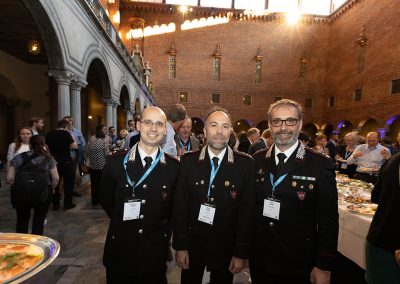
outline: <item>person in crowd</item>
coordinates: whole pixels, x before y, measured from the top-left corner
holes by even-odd
[[[30,128],[32,132],[32,135],[38,135],[40,130],[41,131],[44,127],[44,122],[43,118],[39,117],[31,117],[30,122]]]
[[[250,148],[249,149],[249,155],[252,155],[259,150],[267,148],[269,148],[274,142],[273,138],[272,138],[270,129],[265,129],[267,130],[264,130],[261,136],[258,140],[251,144]]]
[[[77,149],[71,149],[71,158],[73,162],[73,164],[72,164],[75,177],[75,181],[79,182],[80,183],[81,172],[82,172],[81,168],[85,161],[86,142],[81,131],[73,126],[73,120],[72,116],[65,116],[63,119],[67,121],[68,125],[68,131],[69,131],[76,142],[78,147]],[[81,197],[81,193],[75,190],[73,190],[73,196],[77,197]]]
[[[30,146],[29,142],[32,135],[32,132],[30,128],[25,126],[24,127],[20,127],[17,133],[17,135],[14,141],[9,145],[7,155],[7,170],[11,160],[17,155],[21,153],[26,152],[30,150]]]
[[[140,141],[129,150],[118,151],[108,159],[103,171],[100,189],[100,203],[110,219],[110,223],[104,249],[103,262],[106,268],[107,283],[138,283],[161,284],[167,283],[166,275],[166,264],[171,233],[171,223],[173,198],[179,170],[179,162],[161,149],[159,145],[166,133],[166,115],[159,107],[147,107],[143,112],[137,127],[140,133]]]
[[[347,165],[347,159],[352,155],[355,149],[358,145],[358,136],[357,132],[350,132],[345,135],[343,139],[347,147],[343,147],[339,153],[335,156],[335,158],[338,163],[338,167],[339,173],[346,174],[349,178],[353,178],[357,166],[354,164]]]
[[[140,118],[136,117],[132,120],[128,120],[128,132],[129,132],[125,139],[124,148],[125,149],[129,150],[130,148],[140,140],[140,136],[139,132],[136,127],[137,122],[139,119]]]
[[[339,132],[335,131],[333,131],[330,136],[329,142],[328,140],[325,147],[329,149],[328,155],[333,159],[335,159],[336,154],[340,151],[339,134]],[[325,138],[326,140],[326,137]]]
[[[244,153],[247,153],[249,148],[251,144],[247,137],[247,133],[245,131],[241,131],[237,134],[238,140],[238,144],[237,151],[240,151]]]
[[[177,158],[177,150],[175,141],[174,137],[176,133],[180,128],[186,118],[186,111],[185,107],[181,104],[175,104],[170,107],[166,110],[167,120],[167,132],[165,137],[162,141],[160,145],[164,152],[169,154]]]
[[[400,152],[400,149],[394,146],[392,142],[392,138],[389,136],[385,136],[381,139],[380,144],[383,146],[389,149],[390,152],[392,156],[398,152]]]
[[[46,144],[48,145],[51,154],[57,162],[57,169],[60,179],[63,179],[64,197],[64,210],[69,210],[77,206],[73,202],[73,194],[72,196],[75,180],[75,174],[73,166],[73,162],[71,156],[71,150],[78,149],[77,143],[68,130],[68,122],[64,119],[57,122],[57,129],[49,132],[46,136]],[[52,205],[53,203],[53,210],[59,210],[60,196],[60,186],[61,182],[59,182],[56,187],[53,196]]]
[[[313,149],[319,153],[324,155],[326,156],[330,156],[330,151],[327,147],[327,139],[326,135],[322,134],[318,134],[316,138],[316,145],[311,149]]]
[[[400,134],[399,132],[396,138],[396,140],[393,144],[394,149],[397,149],[395,150],[400,152]]]
[[[273,283],[330,283],[330,272],[333,268],[337,251],[338,231],[338,217],[337,192],[333,160],[310,149],[299,142],[298,138],[303,122],[303,114],[302,107],[295,101],[284,99],[271,105],[268,111],[268,122],[275,144],[268,149],[261,150],[254,155],[256,175],[256,221],[255,238],[249,263],[252,283],[256,284]]]
[[[230,135],[228,143],[228,145],[231,149],[236,150],[237,150],[239,142],[238,141],[238,137],[237,139],[236,133],[235,133],[233,128],[231,128]]]
[[[113,149],[116,145],[117,136],[116,134],[116,130],[114,126],[110,126],[108,129],[108,136],[110,140],[111,146],[110,148]]]
[[[400,181],[399,177],[400,173],[400,153],[397,153],[381,167],[377,181],[371,194],[371,201],[378,204],[377,210],[373,217],[367,237],[366,248],[366,279],[369,284],[395,284],[400,283],[400,228],[399,224],[400,216]]]
[[[106,157],[110,154],[109,149],[105,140],[104,125],[96,125],[96,133],[89,139],[87,147],[87,163],[90,169],[91,193],[91,198],[92,206],[97,206],[99,202],[99,191],[100,183],[102,175],[102,171],[106,163]]]
[[[248,153],[251,145],[260,138],[260,130],[254,127],[248,130],[246,134],[247,134],[247,142],[240,143],[238,147],[238,150],[244,152],[244,153]],[[244,141],[246,141],[245,139]]]
[[[130,133],[125,129],[121,129],[119,133],[119,136],[116,142],[116,148],[115,146],[114,150],[120,150],[125,148],[125,140],[127,136]]]
[[[17,181],[15,180],[16,174],[24,163],[24,154],[27,154],[26,158],[31,159],[31,163],[46,172],[51,178],[48,179],[48,197],[46,201],[37,203],[22,203],[17,201],[13,201],[15,205],[17,216],[16,233],[28,233],[29,223],[32,209],[34,210],[31,234],[43,235],[44,223],[47,214],[54,188],[55,188],[59,180],[59,178],[56,166],[56,162],[53,158],[47,151],[45,148],[44,137],[39,135],[35,135],[30,138],[30,150],[16,156],[11,160],[9,169],[7,173],[7,182],[13,185]]]
[[[310,138],[304,131],[300,131],[298,138],[298,139],[304,146],[308,146],[310,142]]]
[[[231,118],[225,109],[215,108],[210,111],[206,118],[204,133],[208,144],[200,150],[186,154],[181,158],[180,173],[175,197],[173,225],[174,230],[173,239],[173,247],[176,251],[176,263],[182,269],[181,276],[181,284],[193,284],[202,283],[204,268],[211,271],[210,282],[219,284],[232,283],[234,274],[238,273],[243,269],[245,261],[248,257],[253,233],[254,211],[254,163],[249,155],[234,151],[227,146],[231,130]]]
[[[389,149],[379,144],[379,134],[376,132],[369,132],[366,137],[366,144],[358,145],[355,149],[353,153],[347,160],[347,165],[356,164],[357,166],[356,171],[353,177],[356,179],[363,180],[369,183],[375,183],[377,179],[377,174],[379,170],[383,163],[391,157]]]
[[[199,149],[199,141],[198,139],[191,135],[192,125],[192,121],[190,117],[188,116],[187,115],[182,125],[175,136],[175,141],[177,149],[178,156],[182,156],[185,153],[189,151],[194,151]]]

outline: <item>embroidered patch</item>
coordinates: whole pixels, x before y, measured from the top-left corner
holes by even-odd
[[[306,195],[306,192],[300,191],[299,192],[298,190],[297,195],[299,199],[299,200],[303,201]]]

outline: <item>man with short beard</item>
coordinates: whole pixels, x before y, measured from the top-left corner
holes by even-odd
[[[276,284],[285,283],[303,284],[307,283],[328,284],[337,249],[338,223],[337,193],[334,168],[332,159],[326,157],[304,146],[298,139],[303,121],[302,107],[296,102],[284,99],[277,102],[270,106],[268,113],[268,122],[275,144],[268,149],[261,150],[253,156],[256,164],[256,230],[253,249],[250,258],[250,268],[252,283],[272,283]]]
[[[210,277],[210,283],[224,284],[233,282],[233,275],[241,271],[249,254],[252,237],[254,214],[254,163],[249,155],[234,151],[227,145],[231,130],[231,118],[225,109],[212,109],[207,116],[204,129],[207,145],[200,150],[186,153],[181,159],[179,176],[174,207],[173,228],[173,246],[176,251],[176,263],[182,269],[181,278],[181,284],[193,284],[202,283],[204,268],[211,272]]]

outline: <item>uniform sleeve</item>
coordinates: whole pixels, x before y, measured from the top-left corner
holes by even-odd
[[[104,167],[102,173],[102,177],[100,186],[99,197],[99,202],[102,207],[109,217],[111,218],[114,207],[115,202],[114,195],[115,188],[117,184],[115,181],[113,174],[112,167],[113,169],[113,157],[109,158],[111,159],[107,159],[106,165]]]
[[[250,249],[254,231],[255,209],[254,211],[255,203],[255,169],[254,162],[251,158],[251,160],[246,160],[247,164],[243,172],[244,179],[243,184],[244,185],[243,189],[239,203],[238,226],[236,241],[233,253],[233,256],[243,259],[247,259],[249,257]]]
[[[333,163],[331,159],[325,159],[324,162],[323,169],[319,178],[317,196],[317,213],[318,235],[318,243],[316,265],[319,269],[330,271],[332,270],[337,252],[338,230],[339,229],[338,218],[338,209],[337,200],[338,200],[334,167]]]
[[[187,250],[188,224],[189,217],[188,198],[188,185],[187,181],[188,177],[187,174],[187,170],[188,166],[185,166],[185,159],[183,158],[180,163],[180,172],[179,177],[177,183],[175,194],[175,198],[173,214],[173,248],[176,250]]]

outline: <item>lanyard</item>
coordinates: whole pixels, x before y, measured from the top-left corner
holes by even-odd
[[[211,166],[211,170],[209,183],[208,188],[208,192],[207,196],[210,197],[210,191],[211,185],[219,169],[222,162],[221,160],[221,162],[215,170],[215,168],[213,163],[211,159],[210,160]]]
[[[187,151],[190,151],[191,147],[190,146],[190,139],[189,137],[187,144]],[[179,142],[180,144],[182,149],[185,149],[185,143],[184,145],[182,141],[179,137]]]
[[[129,153],[125,156],[123,164],[125,171],[126,177],[128,182],[135,191],[135,189],[136,187],[143,182],[155,167],[158,163],[160,161],[162,154],[163,156],[163,152],[161,149],[160,152],[158,155],[156,159],[146,171],[142,176],[137,183],[134,183],[130,178],[127,172],[127,164]]]
[[[348,151],[346,151],[345,156],[345,160],[346,160],[351,156],[352,152]]]
[[[287,174],[280,176],[275,182],[275,183],[273,182],[274,178],[273,174],[271,172],[270,174],[270,180],[272,187],[272,194],[273,194],[277,186],[284,180],[287,175]]]

